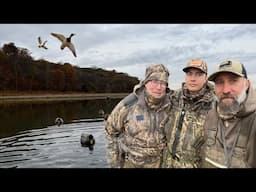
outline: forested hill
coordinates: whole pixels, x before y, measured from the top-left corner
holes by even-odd
[[[25,48],[16,47],[14,43],[8,43],[10,44],[5,44],[0,49],[0,92],[10,91],[35,92],[33,91],[58,92],[77,92],[100,93],[108,92],[108,93],[131,92],[135,84],[139,83],[138,77],[132,77],[125,73],[119,73],[114,70],[113,71],[109,71],[99,68],[81,68],[68,63],[53,63],[46,60],[34,60],[29,50]]]

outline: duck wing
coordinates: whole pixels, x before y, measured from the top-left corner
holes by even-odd
[[[57,38],[62,42],[65,42],[66,41],[66,37],[64,35],[56,33],[51,33],[51,35]]]
[[[42,45],[45,46],[46,42],[47,44],[47,39],[46,41],[44,41]]]
[[[67,44],[67,46],[72,52],[75,57],[78,57],[76,55],[76,51],[74,46],[73,43],[71,43],[71,42]]]
[[[45,46],[45,42],[42,46],[44,49],[49,49]]]
[[[41,37],[39,35],[38,40],[38,41],[41,46],[42,42]]]

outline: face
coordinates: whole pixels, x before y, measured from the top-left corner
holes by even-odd
[[[164,95],[166,94],[167,83],[163,81],[155,80],[150,80],[152,81],[148,81],[145,85],[146,88],[149,94],[156,98],[160,98]]]
[[[221,113],[225,114],[226,113],[234,113],[234,114],[239,111],[240,105],[245,99],[246,97],[246,91],[248,88],[250,83],[249,80],[231,73],[221,73],[216,77],[215,82],[215,93],[216,93],[219,104],[219,108]]]
[[[192,68],[191,68],[187,70],[185,74],[185,81],[188,89],[191,93],[195,93],[197,92],[203,87],[207,80],[207,74],[198,69]]]

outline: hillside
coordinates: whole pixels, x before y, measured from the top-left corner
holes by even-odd
[[[17,93],[22,92],[58,92],[66,93],[70,92],[93,93],[121,93],[132,92],[133,88],[139,81],[137,77],[132,77],[125,73],[119,73],[114,70],[110,71],[99,68],[81,68],[68,63],[53,63],[46,60],[34,60],[28,49],[16,47],[14,43],[8,43],[10,44],[5,44],[0,49],[0,93],[13,92]]]

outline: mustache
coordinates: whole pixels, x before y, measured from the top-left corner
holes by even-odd
[[[229,94],[224,94],[226,95],[221,95],[219,99],[221,102],[223,99],[230,98],[236,100],[237,100],[237,97],[235,95]]]

